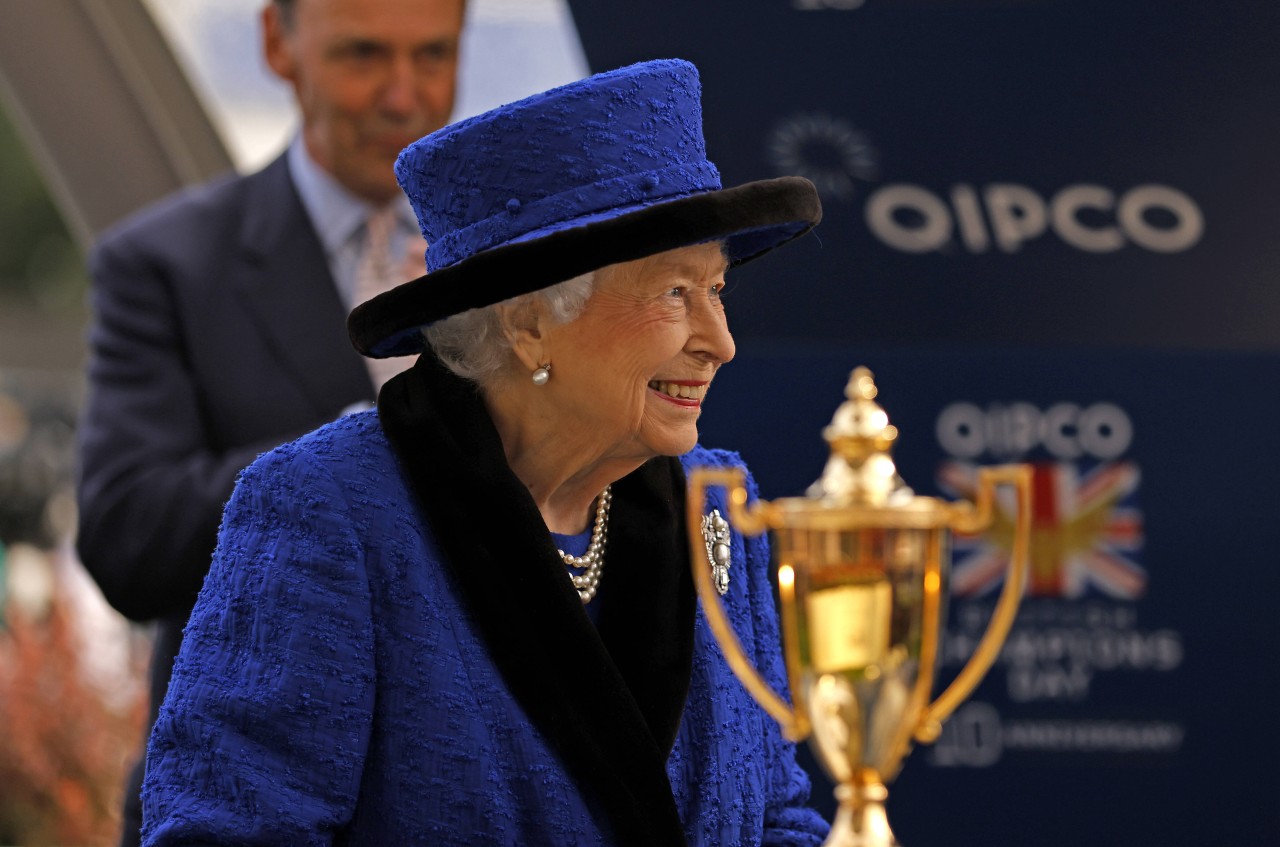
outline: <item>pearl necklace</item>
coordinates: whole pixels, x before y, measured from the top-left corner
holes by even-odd
[[[611,486],[606,486],[601,493],[597,502],[596,516],[588,549],[582,556],[573,556],[557,549],[564,562],[568,567],[577,569],[586,568],[582,574],[570,574],[572,582],[584,605],[590,602],[596,594],[604,562],[604,549],[607,538],[607,527],[611,498]]]

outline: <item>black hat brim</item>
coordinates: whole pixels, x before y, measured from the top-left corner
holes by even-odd
[[[725,240],[731,266],[740,265],[808,232],[822,219],[821,203],[812,182],[800,177],[782,177],[690,196],[628,212],[616,217],[550,233],[539,238],[510,243],[475,254],[455,264],[410,280],[354,308],[348,319],[348,332],[356,349],[374,359],[419,353],[424,345],[418,328],[449,316],[545,288],[608,265],[639,259],[677,248],[717,240]]]

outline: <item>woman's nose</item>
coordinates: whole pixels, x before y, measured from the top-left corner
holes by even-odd
[[[712,360],[718,365],[730,362],[736,353],[736,346],[727,325],[725,313],[718,303],[713,303],[708,300],[695,309],[692,318],[692,331],[690,342],[694,347],[694,352]]]

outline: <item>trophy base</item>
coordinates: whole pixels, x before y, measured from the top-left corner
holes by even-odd
[[[839,806],[828,838],[822,847],[901,847],[889,826],[883,803],[887,797],[887,790],[883,784],[877,781],[862,783],[847,783],[836,786],[835,793]]]

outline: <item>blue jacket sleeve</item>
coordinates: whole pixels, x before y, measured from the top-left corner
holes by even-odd
[[[190,619],[169,690],[150,740],[144,789],[144,843],[150,847],[181,844],[294,845],[327,844],[352,814],[361,777],[373,706],[374,652],[370,597],[360,546],[337,484],[303,455],[278,451],[246,470],[229,502],[211,572]]]

